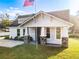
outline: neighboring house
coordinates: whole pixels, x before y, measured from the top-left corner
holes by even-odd
[[[56,45],[60,45],[66,47],[68,47],[68,29],[73,26],[73,24],[69,22],[69,10],[60,10],[62,11],[49,12],[45,12],[41,11],[35,14],[28,15],[18,16],[18,17],[11,26],[10,29],[10,37],[15,38],[17,36],[22,36],[26,35],[24,36],[30,35],[33,39],[35,42],[37,38],[38,43],[41,43],[42,42],[40,38],[41,36],[42,38],[45,37],[46,39],[46,43],[49,45],[54,45],[52,44]]]

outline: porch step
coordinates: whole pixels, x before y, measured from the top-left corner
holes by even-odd
[[[59,44],[53,44],[47,43],[46,46],[58,47],[61,47],[63,45]]]

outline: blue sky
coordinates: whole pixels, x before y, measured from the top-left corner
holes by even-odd
[[[11,16],[15,16],[16,13],[22,14],[26,14],[33,13],[35,9],[34,4],[33,6],[25,7],[23,6],[24,0],[0,0],[0,13],[5,13],[5,12],[10,14]],[[37,10],[36,8],[37,12],[41,10],[44,11],[51,11],[58,10],[69,9],[69,0],[36,0],[36,4],[37,8],[36,6]]]
[[[56,9],[63,9],[68,8],[69,4],[69,0],[36,0],[37,4],[37,11],[41,10],[48,11]],[[30,7],[25,7],[27,8],[23,7],[24,0],[0,0],[0,8],[1,10],[8,9],[11,7],[16,8],[24,9],[32,11],[34,10],[34,6]]]

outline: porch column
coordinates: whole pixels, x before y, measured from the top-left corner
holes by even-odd
[[[46,37],[46,28],[42,27],[41,30],[41,35],[39,36],[43,37]]]
[[[47,28],[43,27],[41,29],[41,36],[40,34],[41,40],[41,44],[44,44],[42,45],[46,44],[46,29]]]
[[[20,37],[24,36],[23,35],[23,28],[20,28]]]
[[[63,27],[62,30],[61,35],[62,33],[62,47],[66,47],[67,49],[68,45],[68,27]]]
[[[30,35],[28,33],[28,28],[26,26],[25,31],[25,36],[26,36]]]
[[[28,27],[26,27],[25,30],[24,42],[26,44],[30,43],[29,42],[29,40],[28,35],[29,37],[28,31]]]

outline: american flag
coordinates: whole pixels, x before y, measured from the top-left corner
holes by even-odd
[[[25,0],[24,2],[24,6],[29,6],[33,5],[34,1],[35,0]]]

